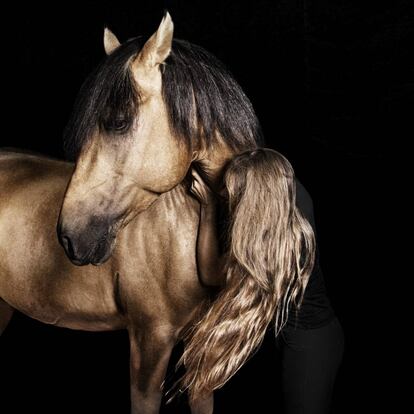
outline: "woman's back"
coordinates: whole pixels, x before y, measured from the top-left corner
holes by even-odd
[[[315,263],[306,288],[301,308],[296,315],[294,306],[289,307],[289,314],[286,326],[307,329],[317,328],[326,324],[334,318],[335,314],[330,302],[326,288],[323,273],[319,261],[319,250],[317,243],[316,248],[316,254]],[[311,225],[317,239],[312,198],[306,189],[296,177],[296,205]]]

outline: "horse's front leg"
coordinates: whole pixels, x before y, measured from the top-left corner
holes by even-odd
[[[129,329],[130,345],[130,367],[131,389],[131,414],[158,414],[160,407],[162,395],[162,386],[166,373],[170,356],[176,340],[176,336],[173,329],[162,327],[142,327],[138,328],[133,326]]]

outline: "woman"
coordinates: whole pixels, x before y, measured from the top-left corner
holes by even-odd
[[[218,196],[226,201],[229,220],[226,225],[224,247],[221,253],[217,221],[218,199],[196,170],[192,169],[191,193],[201,202],[199,232],[197,242],[197,259],[199,276],[205,285],[222,286],[217,296],[187,335],[187,342],[181,361],[186,365],[186,373],[181,380],[182,388],[188,389],[190,398],[206,394],[222,386],[235,373],[260,345],[268,328],[273,326],[282,361],[284,412],[288,414],[328,414],[335,378],[344,352],[344,333],[327,296],[316,247],[312,200],[302,185],[296,180],[292,167],[286,158],[273,149],[260,148],[252,151],[245,151],[231,160],[224,173],[224,187]]]

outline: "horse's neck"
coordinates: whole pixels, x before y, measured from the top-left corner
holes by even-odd
[[[197,277],[197,273],[195,256],[200,207],[198,201],[191,196],[183,184],[180,184],[173,189],[163,194],[146,210],[141,213],[120,232],[114,260],[115,267],[119,267],[119,273],[124,275],[125,281],[129,287],[138,284],[149,288],[155,283],[163,284],[166,292],[176,292],[183,288],[182,297],[189,297],[188,301],[199,299],[202,294],[202,287]]]
[[[141,213],[126,226],[125,230],[130,244],[132,240],[136,240],[139,245],[141,243],[150,244],[155,240],[162,241],[166,243],[180,242],[180,233],[190,230],[196,232],[199,218],[199,203],[188,191],[187,183],[184,182],[179,184],[171,190],[160,195],[158,199],[146,210]]]

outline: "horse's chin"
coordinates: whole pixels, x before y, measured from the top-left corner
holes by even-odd
[[[106,255],[101,259],[97,260],[94,259],[89,263],[95,266],[99,266],[105,263],[110,257],[112,253],[112,251],[111,251]]]
[[[99,266],[106,262],[111,256],[115,245],[116,237],[110,237],[97,245],[93,253],[90,257],[90,263],[95,266]]]

